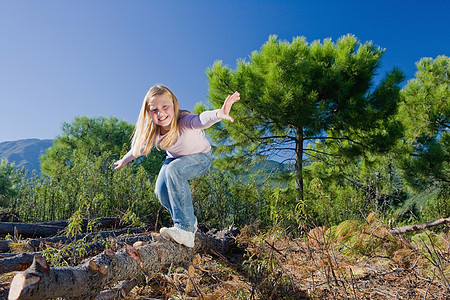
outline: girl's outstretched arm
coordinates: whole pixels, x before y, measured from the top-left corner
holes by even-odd
[[[234,122],[234,119],[229,115],[231,108],[234,103],[240,99],[240,94],[236,91],[234,94],[230,95],[226,98],[224,103],[222,107],[217,113],[217,117],[222,120],[227,120],[233,122]]]

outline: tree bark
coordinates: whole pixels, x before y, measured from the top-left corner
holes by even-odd
[[[393,234],[402,234],[414,231],[417,231],[425,229],[439,225],[444,224],[450,223],[450,218],[442,218],[431,222],[419,224],[404,226],[395,228],[388,230],[388,233]]]
[[[236,230],[226,230],[215,234],[196,232],[195,248],[188,248],[154,234],[154,241],[147,244],[136,242],[132,246],[128,245],[123,249],[116,252],[109,250],[90,259],[75,267],[60,267],[50,268],[42,256],[36,255],[31,267],[24,271],[16,274],[11,283],[9,294],[9,299],[42,299],[62,297],[70,297],[70,299],[90,299],[95,297],[107,286],[111,286],[120,281],[133,279],[142,274],[153,274],[170,265],[187,266],[192,262],[195,253],[213,251],[222,254],[227,253],[234,244],[234,236],[238,234]]]

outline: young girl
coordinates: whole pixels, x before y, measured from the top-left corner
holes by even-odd
[[[211,166],[211,147],[204,134],[203,130],[222,120],[234,121],[229,113],[233,104],[241,98],[238,92],[227,97],[221,109],[203,112],[199,115],[180,112],[178,100],[171,90],[161,85],[151,87],[144,99],[133,136],[131,150],[121,159],[115,162],[115,170],[122,168],[129,162],[142,155],[147,155],[153,146],[166,151],[168,157],[163,163],[155,184],[155,194],[162,205],[170,212],[174,226],[169,228],[161,228],[160,232],[162,236],[172,239],[178,243],[190,247],[194,247],[195,233],[197,229],[197,220],[195,216],[188,180],[204,175]]]

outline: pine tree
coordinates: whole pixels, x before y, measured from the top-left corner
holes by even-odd
[[[329,39],[307,43],[304,37],[295,37],[291,43],[278,40],[276,36],[271,36],[259,51],[253,51],[248,62],[240,59],[234,71],[218,60],[207,72],[209,80],[209,99],[215,109],[221,106],[225,96],[236,90],[241,93],[241,100],[233,108],[235,123],[223,122],[209,130],[212,139],[217,145],[216,152],[224,155],[222,162],[246,165],[249,160],[255,157],[271,157],[278,156],[292,158],[295,162],[295,184],[298,202],[303,198],[303,163],[306,155],[313,155],[319,151],[305,145],[322,141],[337,147],[340,155],[357,156],[366,151],[383,151],[391,146],[399,134],[399,126],[390,118],[396,111],[400,84],[404,77],[401,71],[395,69],[388,73],[378,86],[373,87],[373,82],[384,50],[367,42],[362,44],[352,35],[342,36],[335,44]]]
[[[450,58],[442,55],[434,59],[428,58],[423,58],[416,64],[417,68],[416,77],[408,82],[402,91],[402,100],[399,111],[398,117],[402,122],[405,128],[405,139],[403,144],[406,154],[401,160],[405,178],[410,185],[419,190],[434,186],[442,186],[448,188],[450,184],[450,67]]]

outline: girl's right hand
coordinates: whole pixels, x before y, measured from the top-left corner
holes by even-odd
[[[115,166],[114,170],[116,170],[120,169],[126,165],[126,163],[124,163],[124,162],[122,159],[117,161],[114,164]]]

